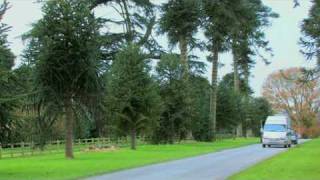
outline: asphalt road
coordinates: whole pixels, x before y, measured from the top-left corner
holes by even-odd
[[[232,175],[253,165],[258,162],[287,150],[287,149],[278,147],[266,148],[262,148],[260,143],[249,146],[212,153],[195,157],[158,164],[137,168],[127,170],[90,178],[87,180],[222,180]]]

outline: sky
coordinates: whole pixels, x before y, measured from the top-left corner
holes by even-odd
[[[283,69],[293,67],[312,67],[314,63],[306,61],[302,54],[300,52],[298,41],[301,36],[300,29],[301,21],[308,16],[308,12],[312,4],[310,0],[301,0],[299,7],[293,9],[293,0],[263,0],[264,4],[272,8],[274,12],[278,13],[280,17],[276,19],[272,20],[272,26],[266,29],[266,37],[270,42],[270,46],[273,50],[274,56],[267,59],[272,62],[270,65],[266,65],[258,57],[257,63],[252,70],[252,74],[250,78],[250,84],[254,91],[256,96],[261,96],[261,89],[264,82],[270,73]],[[8,39],[12,50],[17,57],[15,63],[17,67],[21,61],[20,55],[25,47],[21,39],[21,35],[27,32],[31,29],[31,24],[42,18],[41,6],[33,0],[8,0],[11,4],[12,7],[8,11],[4,18],[3,22],[13,27],[12,28],[8,35]],[[219,80],[224,75],[232,71],[232,55],[229,53],[225,53],[220,56],[219,61],[224,64],[219,70]],[[195,50],[189,53],[199,56],[202,61],[207,63],[207,73],[205,75],[210,81],[210,71],[211,67],[206,61],[206,57],[209,53]],[[105,9],[101,7],[96,14],[99,16],[112,16],[113,13],[107,13]],[[167,47],[167,41],[166,37],[162,36],[159,39],[159,43],[165,47]],[[153,0],[153,2],[159,4],[167,0]],[[113,30],[111,26],[109,30]],[[199,37],[204,40],[201,35]]]

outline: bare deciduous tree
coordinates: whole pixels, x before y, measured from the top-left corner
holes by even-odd
[[[279,111],[286,111],[290,115],[293,120],[293,126],[301,133],[307,135],[314,135],[314,132],[311,133],[310,130],[315,128],[318,121],[317,116],[319,112],[320,98],[319,100],[320,93],[319,84],[318,80],[314,80],[306,82],[302,82],[301,79],[303,76],[303,70],[300,68],[292,68],[271,74],[267,79],[263,86],[263,96],[271,103],[274,110]]]

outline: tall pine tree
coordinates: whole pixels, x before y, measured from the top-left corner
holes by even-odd
[[[39,48],[38,53],[34,53],[35,64],[36,70],[35,74],[36,78],[36,86],[40,92],[39,96],[44,99],[44,102],[51,102],[58,103],[64,112],[65,122],[66,143],[65,150],[65,154],[67,158],[73,158],[73,148],[72,148],[76,106],[80,104],[85,106],[88,99],[95,95],[100,86],[99,79],[99,71],[100,73],[98,58],[99,50],[99,46],[98,42],[100,25],[90,9],[91,4],[85,0],[54,0],[45,2],[42,8],[43,18],[33,25],[33,28],[26,37]]]
[[[121,134],[131,136],[131,149],[136,149],[136,139],[137,135],[150,134],[150,132],[157,124],[160,117],[161,109],[161,100],[155,83],[150,74],[150,65],[141,51],[138,46],[130,44],[118,53],[110,71],[109,98],[113,103],[111,108],[115,118],[116,118],[114,122]]]

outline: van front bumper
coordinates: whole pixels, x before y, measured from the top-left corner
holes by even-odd
[[[278,139],[272,138],[263,138],[262,141],[263,144],[268,145],[287,145],[289,144],[289,140],[288,139],[284,139],[276,138]]]

